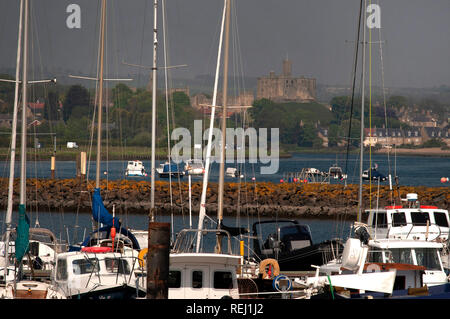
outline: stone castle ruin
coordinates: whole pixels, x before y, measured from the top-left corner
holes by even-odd
[[[269,76],[258,78],[257,83],[256,99],[266,98],[276,102],[308,102],[316,100],[316,79],[312,78],[299,77],[299,78],[292,77],[292,62],[286,58],[283,62],[283,73],[280,75],[276,75],[274,71],[270,72]]]

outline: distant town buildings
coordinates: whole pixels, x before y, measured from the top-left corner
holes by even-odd
[[[307,102],[316,100],[316,79],[312,78],[298,77],[292,77],[292,62],[286,58],[283,62],[283,73],[280,75],[276,75],[274,71],[270,72],[269,76],[257,78],[257,88],[256,99],[266,98],[276,102]]]

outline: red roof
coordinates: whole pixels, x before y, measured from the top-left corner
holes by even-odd
[[[45,103],[41,103],[37,102],[36,103],[32,102],[29,102],[28,105],[31,109],[44,109],[44,107]]]

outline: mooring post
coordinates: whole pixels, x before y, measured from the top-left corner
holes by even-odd
[[[55,156],[52,156],[51,159],[51,179],[55,179]]]
[[[148,237],[147,270],[147,299],[168,299],[168,286],[169,264],[170,238],[170,223],[149,222]]]

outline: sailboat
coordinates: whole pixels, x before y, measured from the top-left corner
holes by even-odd
[[[138,287],[137,273],[134,271],[139,268],[138,261],[139,252],[133,246],[126,245],[122,235],[128,231],[122,225],[120,219],[110,214],[103,205],[100,190],[101,145],[102,127],[103,87],[104,81],[104,57],[106,14],[106,0],[102,0],[101,5],[100,38],[99,51],[100,62],[99,73],[99,82],[97,95],[98,99],[97,136],[96,181],[94,192],[92,198],[92,215],[95,233],[98,233],[94,240],[89,240],[78,247],[72,247],[71,251],[58,254],[55,267],[54,279],[69,297],[83,299],[127,299],[145,295],[144,291]],[[106,234],[108,238],[100,238],[100,233]],[[119,230],[116,237],[116,229]]]
[[[66,297],[58,287],[48,282],[41,282],[33,280],[26,280],[17,275],[16,267],[22,268],[22,260],[28,252],[30,248],[29,243],[29,220],[26,214],[26,151],[27,119],[26,115],[27,103],[27,87],[30,82],[28,80],[28,37],[29,29],[28,25],[29,15],[29,4],[28,0],[20,0],[19,29],[16,69],[14,110],[13,113],[11,156],[7,212],[5,221],[6,225],[6,231],[3,244],[4,248],[3,252],[4,256],[3,260],[3,277],[5,285],[0,294],[0,298],[11,299],[65,299]],[[21,163],[20,190],[19,218],[14,246],[14,255],[13,259],[15,263],[14,271],[10,272],[10,256],[11,252],[10,245],[12,230],[13,189],[17,120],[18,108],[19,70],[22,43],[22,29],[24,39],[23,48],[22,109]]]

